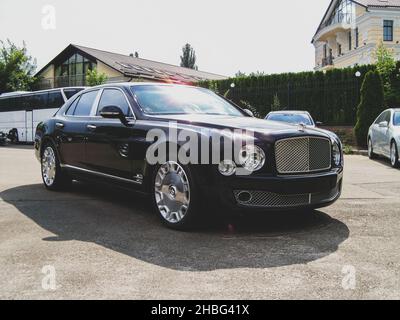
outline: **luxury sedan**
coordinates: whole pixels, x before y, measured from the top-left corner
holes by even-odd
[[[368,138],[368,153],[370,158],[372,159],[376,157],[376,155],[380,155],[390,159],[391,165],[396,168],[400,167],[399,155],[400,139],[400,109],[388,109],[381,113],[369,129]]]
[[[110,183],[116,186],[151,195],[154,210],[167,226],[176,229],[185,229],[190,227],[217,203],[230,208],[232,212],[241,213],[254,210],[275,211],[294,209],[309,209],[327,206],[336,201],[341,194],[343,174],[343,156],[341,142],[335,134],[317,129],[252,118],[247,111],[207,89],[189,86],[154,83],[124,83],[98,86],[82,91],[73,97],[50,119],[39,124],[36,131],[35,144],[36,155],[41,164],[41,172],[44,185],[48,190],[59,190],[69,185],[72,180],[87,180]]]

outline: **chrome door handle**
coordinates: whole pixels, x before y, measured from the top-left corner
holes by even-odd
[[[57,128],[62,129],[60,128],[64,128],[65,125],[64,124],[60,122],[56,122],[56,124],[55,124]]]
[[[97,127],[94,125],[89,124],[88,126],[87,124],[87,128],[91,130],[95,130]]]

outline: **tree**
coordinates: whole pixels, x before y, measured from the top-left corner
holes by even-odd
[[[275,93],[273,100],[273,102],[271,106],[271,111],[277,111],[281,110],[281,104],[277,93]]]
[[[245,77],[247,76],[246,73],[242,72],[239,70],[235,75],[236,78]]]
[[[183,67],[184,67],[197,70],[198,68],[196,65],[196,55],[195,51],[188,42],[182,49],[182,56],[180,56],[181,62],[180,66]]]
[[[38,81],[38,79],[33,76],[36,69],[36,60],[29,56],[24,42],[22,48],[18,47],[9,40],[5,42],[0,40],[0,93],[16,91],[25,91],[32,90]]]
[[[394,53],[393,49],[390,49],[385,46],[382,41],[378,43],[373,54],[373,55],[376,60],[376,68],[380,75],[382,79],[384,87],[385,101],[386,103],[390,103],[393,97],[398,95],[397,88],[393,88],[391,79],[393,74],[396,70],[396,62]]]
[[[358,145],[363,147],[367,145],[367,139],[368,131],[370,126],[379,114],[383,111],[384,107],[384,98],[383,85],[382,80],[380,74],[376,71],[369,71],[365,76],[361,89],[360,103],[357,110],[357,122],[355,128],[355,133]]]
[[[94,86],[103,84],[107,82],[108,78],[106,74],[104,73],[99,73],[96,68],[92,70],[88,70],[86,76],[86,84],[89,86]]]

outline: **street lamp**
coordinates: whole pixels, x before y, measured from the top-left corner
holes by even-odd
[[[233,89],[233,87],[234,89],[236,85],[234,84],[236,83],[231,83],[230,87]]]
[[[357,78],[361,77],[361,73],[362,72],[358,71],[355,73],[355,75]]]

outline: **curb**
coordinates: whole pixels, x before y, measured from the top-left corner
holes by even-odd
[[[366,150],[352,150],[351,153],[347,154],[348,155],[355,155],[368,156],[368,151]]]

